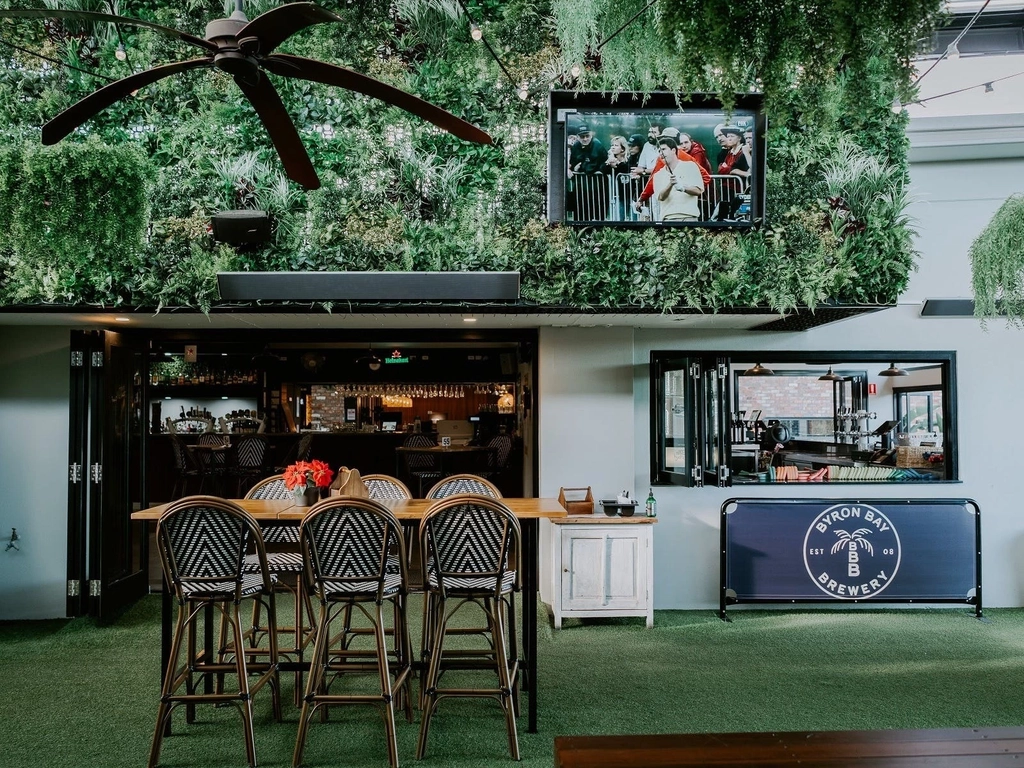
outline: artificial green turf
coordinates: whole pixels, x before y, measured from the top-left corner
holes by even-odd
[[[549,768],[555,735],[718,731],[803,730],[1020,725],[1024,720],[1024,609],[989,610],[983,623],[963,609],[908,610],[732,611],[732,623],[721,622],[712,611],[658,611],[655,629],[647,630],[641,620],[570,620],[557,632],[543,616],[539,644],[539,734],[527,734],[525,711],[519,720],[523,765]],[[91,766],[140,768],[146,762],[157,707],[159,643],[159,597],[142,600],[113,626],[101,627],[88,620],[0,624],[0,764],[6,768]],[[426,765],[481,767],[509,764],[503,717],[494,701],[444,700],[432,724]],[[387,766],[382,720],[371,706],[334,709],[327,724],[314,719],[306,749],[307,766]],[[164,741],[162,766],[243,766],[245,762],[240,719],[235,708],[199,707],[197,724],[186,726],[183,711],[175,711],[175,734]],[[283,675],[285,722],[277,725],[271,718],[268,689],[256,696],[257,755],[262,766],[290,766],[298,711],[291,705],[292,675]],[[404,765],[413,765],[418,726],[398,717],[399,754]]]

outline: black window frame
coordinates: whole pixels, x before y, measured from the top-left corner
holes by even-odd
[[[805,364],[831,366],[838,371],[844,368],[879,365],[883,369],[894,360],[902,364],[922,363],[936,365],[941,369],[943,396],[942,410],[945,459],[945,475],[932,483],[960,483],[958,457],[956,352],[948,350],[924,351],[790,351],[750,350],[707,351],[699,350],[652,350],[650,354],[650,443],[651,485],[698,487],[705,485],[730,488],[732,482],[728,469],[731,456],[730,430],[720,428],[734,404],[735,377],[730,375],[730,366],[769,361],[773,364]],[[686,456],[682,472],[664,466],[665,428],[664,377],[667,372],[686,370],[685,407],[687,412],[684,445]],[[901,483],[889,481],[843,482],[843,486],[875,483],[889,485]],[[718,412],[708,411],[711,399],[718,403]],[[718,423],[717,434],[709,433],[708,425]],[[714,466],[708,466],[708,456],[715,458]],[[719,382],[709,387],[709,380],[717,377]]]

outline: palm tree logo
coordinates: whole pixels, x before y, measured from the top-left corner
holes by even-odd
[[[835,554],[845,547],[850,551],[855,551],[859,547],[867,551],[868,554],[873,555],[874,551],[871,542],[866,539],[866,536],[871,534],[871,530],[866,528],[860,528],[850,533],[842,529],[838,529],[834,531],[838,538],[831,548],[831,554]]]
[[[874,556],[874,549],[872,544],[866,537],[873,532],[867,528],[858,528],[851,533],[842,529],[834,529],[837,539],[831,549],[831,554],[836,554],[845,548],[848,552],[847,561],[847,575],[851,577],[860,576],[859,554],[858,549],[864,549],[869,555]]]

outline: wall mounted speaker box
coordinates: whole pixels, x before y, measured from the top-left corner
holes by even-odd
[[[270,217],[266,211],[254,210],[232,210],[218,213],[213,215],[212,220],[213,238],[217,241],[229,244],[242,245],[262,243],[268,241],[271,236],[271,230]]]

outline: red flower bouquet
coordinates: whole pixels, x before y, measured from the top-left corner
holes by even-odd
[[[300,461],[287,467],[283,474],[283,480],[287,489],[295,491],[302,491],[308,488],[325,488],[330,486],[334,474],[327,463],[315,459],[310,462]]]

